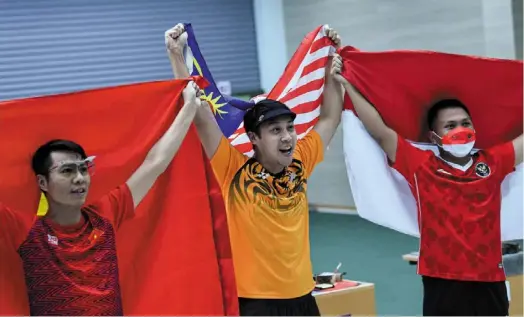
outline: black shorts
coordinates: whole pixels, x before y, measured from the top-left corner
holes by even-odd
[[[423,301],[423,316],[509,316],[509,304],[505,282],[485,282],[465,281],[451,280],[422,276],[424,296]]]
[[[300,297],[289,299],[263,299],[239,298],[239,304],[240,316],[321,316],[315,299],[310,293]]]

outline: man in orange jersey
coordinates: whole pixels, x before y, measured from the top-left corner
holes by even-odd
[[[296,115],[285,105],[277,101],[267,99],[259,102],[244,115],[244,126],[256,154],[251,158],[245,156],[231,145],[221,131],[209,107],[200,108],[194,121],[204,148],[222,190],[226,205],[241,315],[304,316],[320,315],[316,302],[311,293],[314,287],[309,240],[309,212],[306,194],[308,178],[318,163],[322,161],[325,149],[331,140],[340,121],[343,101],[341,85],[334,81],[328,70],[319,120],[314,127],[305,137],[298,141],[294,123]],[[188,39],[183,27],[180,23],[166,33],[168,52],[176,78],[189,77],[183,55],[183,49]],[[336,46],[340,45],[339,35],[330,28],[326,33]],[[331,68],[331,60],[327,67]]]

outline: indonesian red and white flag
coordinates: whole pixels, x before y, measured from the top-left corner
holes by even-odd
[[[424,124],[428,107],[436,101],[445,98],[457,98],[467,105],[477,132],[476,146],[481,149],[512,140],[523,133],[523,64],[519,61],[495,59],[422,51],[361,52],[347,46],[340,53],[344,61],[344,76],[377,108],[386,124],[417,147],[437,151],[436,147],[426,142],[427,129]],[[354,112],[348,96],[343,113],[343,144],[348,177],[358,213],[362,218],[406,234],[419,237],[416,201],[405,178],[389,166],[384,152],[368,133]],[[523,168],[521,164],[503,180],[502,189],[501,229],[503,241],[523,238]]]

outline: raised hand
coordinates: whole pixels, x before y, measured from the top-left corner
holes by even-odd
[[[337,32],[337,31],[332,28],[328,26],[326,30],[327,37],[328,37],[332,40],[334,44],[337,49],[341,47],[341,42],[342,44],[341,38]]]
[[[179,23],[174,27],[170,29],[165,32],[165,41],[166,47],[169,53],[172,54],[182,55],[184,47],[187,42],[187,34],[182,23]]]
[[[343,85],[349,84],[348,83],[348,81],[341,75],[343,67],[343,64],[341,56],[337,54],[334,54],[332,61],[330,73],[336,81]]]
[[[184,99],[184,103],[187,105],[192,106],[196,108],[199,108],[202,104],[200,97],[202,95],[202,91],[200,89],[194,81],[190,81],[184,89],[182,94]]]

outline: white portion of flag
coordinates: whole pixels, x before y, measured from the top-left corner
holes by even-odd
[[[346,167],[351,189],[359,216],[375,223],[409,235],[419,237],[417,210],[416,201],[405,178],[388,164],[386,156],[382,150],[365,129],[360,120],[349,110],[345,110],[342,115],[343,131],[343,145]],[[523,200],[524,196],[523,179],[523,164],[520,164],[513,173],[509,174],[502,183],[501,225],[503,241],[523,238]],[[417,147],[435,150],[433,146],[412,143]]]

